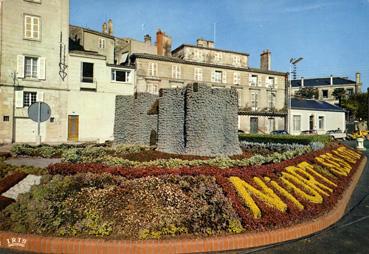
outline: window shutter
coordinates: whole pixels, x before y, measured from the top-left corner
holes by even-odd
[[[226,71],[223,71],[222,74],[222,83],[226,84],[227,82],[227,75]]]
[[[37,93],[36,97],[37,95],[36,101],[39,102],[43,102],[44,100],[44,92],[37,92]]]
[[[211,74],[211,81],[214,82],[215,82],[215,74],[216,76],[215,71],[214,69]]]
[[[39,59],[38,57],[38,79],[45,80],[46,78],[46,59],[44,57],[40,57]]]
[[[25,62],[25,56],[21,55],[18,55],[17,58],[17,78],[24,78],[24,74]]]
[[[178,78],[181,79],[181,66],[178,66]]]
[[[23,108],[23,91],[15,91],[15,104],[16,108]]]

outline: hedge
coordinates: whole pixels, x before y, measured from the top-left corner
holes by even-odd
[[[320,142],[324,144],[325,144],[329,143],[331,139],[329,136],[325,135],[301,135],[297,136],[289,135],[275,135],[253,134],[240,134],[239,136],[239,140],[242,141],[254,142],[265,143],[292,143],[303,144],[307,145],[313,142]]]

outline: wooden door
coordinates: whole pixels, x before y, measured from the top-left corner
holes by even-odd
[[[253,133],[258,133],[258,118],[256,117],[251,117],[250,120],[250,133],[255,134]]]
[[[77,115],[69,115],[68,118],[68,141],[72,141],[77,142],[79,138],[79,116]]]

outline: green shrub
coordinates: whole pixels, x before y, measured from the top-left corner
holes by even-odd
[[[254,142],[265,143],[287,143],[291,144],[293,143],[309,145],[312,142],[320,142],[324,144],[328,144],[331,140],[330,136],[324,135],[301,135],[297,136],[291,135],[274,135],[254,134],[240,134],[239,136],[239,140],[242,141]]]

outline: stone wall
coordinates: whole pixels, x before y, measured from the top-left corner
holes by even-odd
[[[204,84],[191,84],[184,88],[175,88],[161,89],[157,105],[157,96],[144,93],[137,94],[135,99],[133,96],[117,96],[116,101],[116,113],[114,133],[116,143],[139,144],[150,145],[150,134],[152,139],[152,131],[157,131],[157,150],[168,153],[197,155],[204,156],[234,155],[241,153],[238,137],[238,97],[236,89],[214,88]],[[147,115],[149,111],[156,114]]]
[[[157,114],[151,114],[150,112],[155,106],[158,96],[146,93],[140,93],[135,96],[116,96],[116,106],[114,128],[114,136],[115,142],[126,144],[149,145],[155,142],[157,134]]]
[[[185,98],[186,88],[176,88],[174,89],[161,89],[161,95],[159,101],[159,111],[158,120],[159,124],[158,137],[158,150],[161,151],[171,153],[182,154],[186,153],[185,132]]]
[[[186,153],[189,154],[205,156],[212,155],[232,155],[241,153],[238,137],[238,98],[236,89],[212,88],[206,85],[195,85],[188,85],[186,91],[186,97],[185,133]]]

